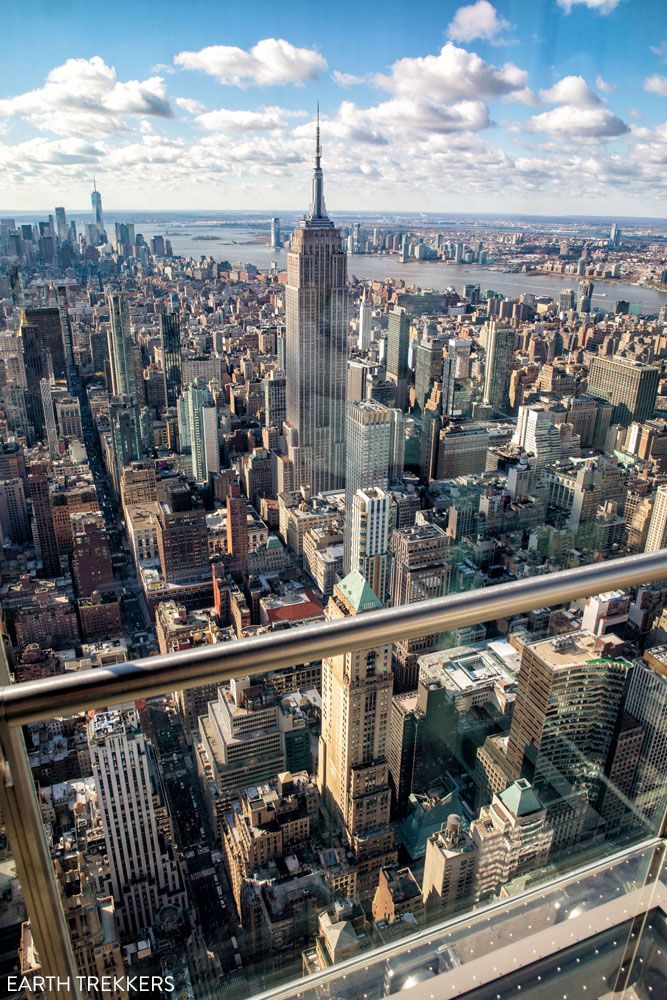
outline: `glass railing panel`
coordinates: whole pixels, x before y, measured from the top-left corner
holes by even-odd
[[[646,892],[662,866],[663,846],[624,851],[620,856],[544,888],[491,906],[467,918],[457,918],[429,932],[423,932],[391,949],[327,976],[290,994],[301,1000],[344,999],[362,996],[373,1000],[409,991],[411,998],[460,997],[495,1000],[518,994],[532,996],[572,996],[587,992],[594,997],[612,996],[625,963],[630,960],[623,986],[629,996],[651,996],[646,991],[664,976],[664,947],[667,928],[664,883],[660,892]],[[277,991],[266,996],[278,1000],[288,993]]]
[[[659,837],[666,804],[661,759],[665,727],[663,648],[629,629],[585,628],[581,620],[586,607],[568,603],[514,623],[506,618],[484,623],[484,636],[440,634],[415,658],[416,689],[394,693],[397,651],[378,637],[375,647],[325,657],[323,662],[238,679],[197,693],[194,688],[25,725],[27,753],[76,959],[85,976],[149,976],[200,997],[223,995],[243,1000],[286,984],[318,996],[389,995],[436,974],[457,980],[482,960],[486,972],[515,941],[565,925],[595,908],[636,891],[654,874],[651,849],[631,850]],[[321,708],[308,714],[292,712],[301,694],[296,678],[318,673]],[[617,945],[604,940],[605,970],[617,961]],[[547,945],[538,940],[539,960],[551,976]],[[591,964],[585,941],[571,961]],[[337,779],[344,760],[346,787]],[[356,728],[344,731],[353,710]],[[580,886],[574,872],[589,870]],[[625,849],[623,861],[605,862]],[[498,963],[498,978],[510,974]]]

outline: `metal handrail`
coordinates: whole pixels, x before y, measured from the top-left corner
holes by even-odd
[[[328,656],[475,624],[612,590],[667,579],[667,549],[538,576],[412,604],[223,643],[12,685],[0,686],[0,721],[13,727],[121,702],[158,696],[184,688],[191,688],[315,660]]]

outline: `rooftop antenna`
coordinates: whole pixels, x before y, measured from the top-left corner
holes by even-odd
[[[316,137],[315,162],[313,176],[313,194],[310,215],[310,219],[327,219],[323,191],[323,178],[321,166],[320,123],[319,102],[317,102],[316,125]]]

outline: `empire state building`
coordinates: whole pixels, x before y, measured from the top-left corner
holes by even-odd
[[[347,262],[341,234],[327,215],[324,199],[318,111],[315,159],[312,186],[312,202],[309,212],[294,233],[288,258],[288,278],[286,288],[286,435],[288,455],[293,465],[293,487],[310,486],[313,492],[341,488],[344,482],[345,456],[345,417],[348,319],[347,310]]]

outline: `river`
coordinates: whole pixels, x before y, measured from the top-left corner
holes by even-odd
[[[348,260],[348,274],[363,280],[399,279],[422,288],[441,290],[454,287],[461,292],[464,284],[479,284],[483,291],[492,290],[513,298],[524,292],[556,298],[561,291],[571,288],[577,289],[578,277],[570,275],[530,275],[518,273],[508,273],[477,265],[457,265],[439,262],[409,262],[402,265],[394,255],[349,255]],[[216,238],[203,240],[193,238],[197,233],[198,226],[184,226],[183,235],[175,235],[179,230],[167,224],[161,226],[141,225],[141,231],[147,240],[156,233],[167,233],[175,254],[193,257],[210,256],[217,260],[228,260],[232,263],[251,263],[265,272],[275,260],[282,270],[286,267],[286,251],[273,249],[263,243],[254,241],[256,231],[207,225],[201,234]],[[654,315],[667,301],[667,292],[619,282],[596,280],[594,284],[593,303],[603,310],[611,309],[617,300],[641,303],[643,314]]]

